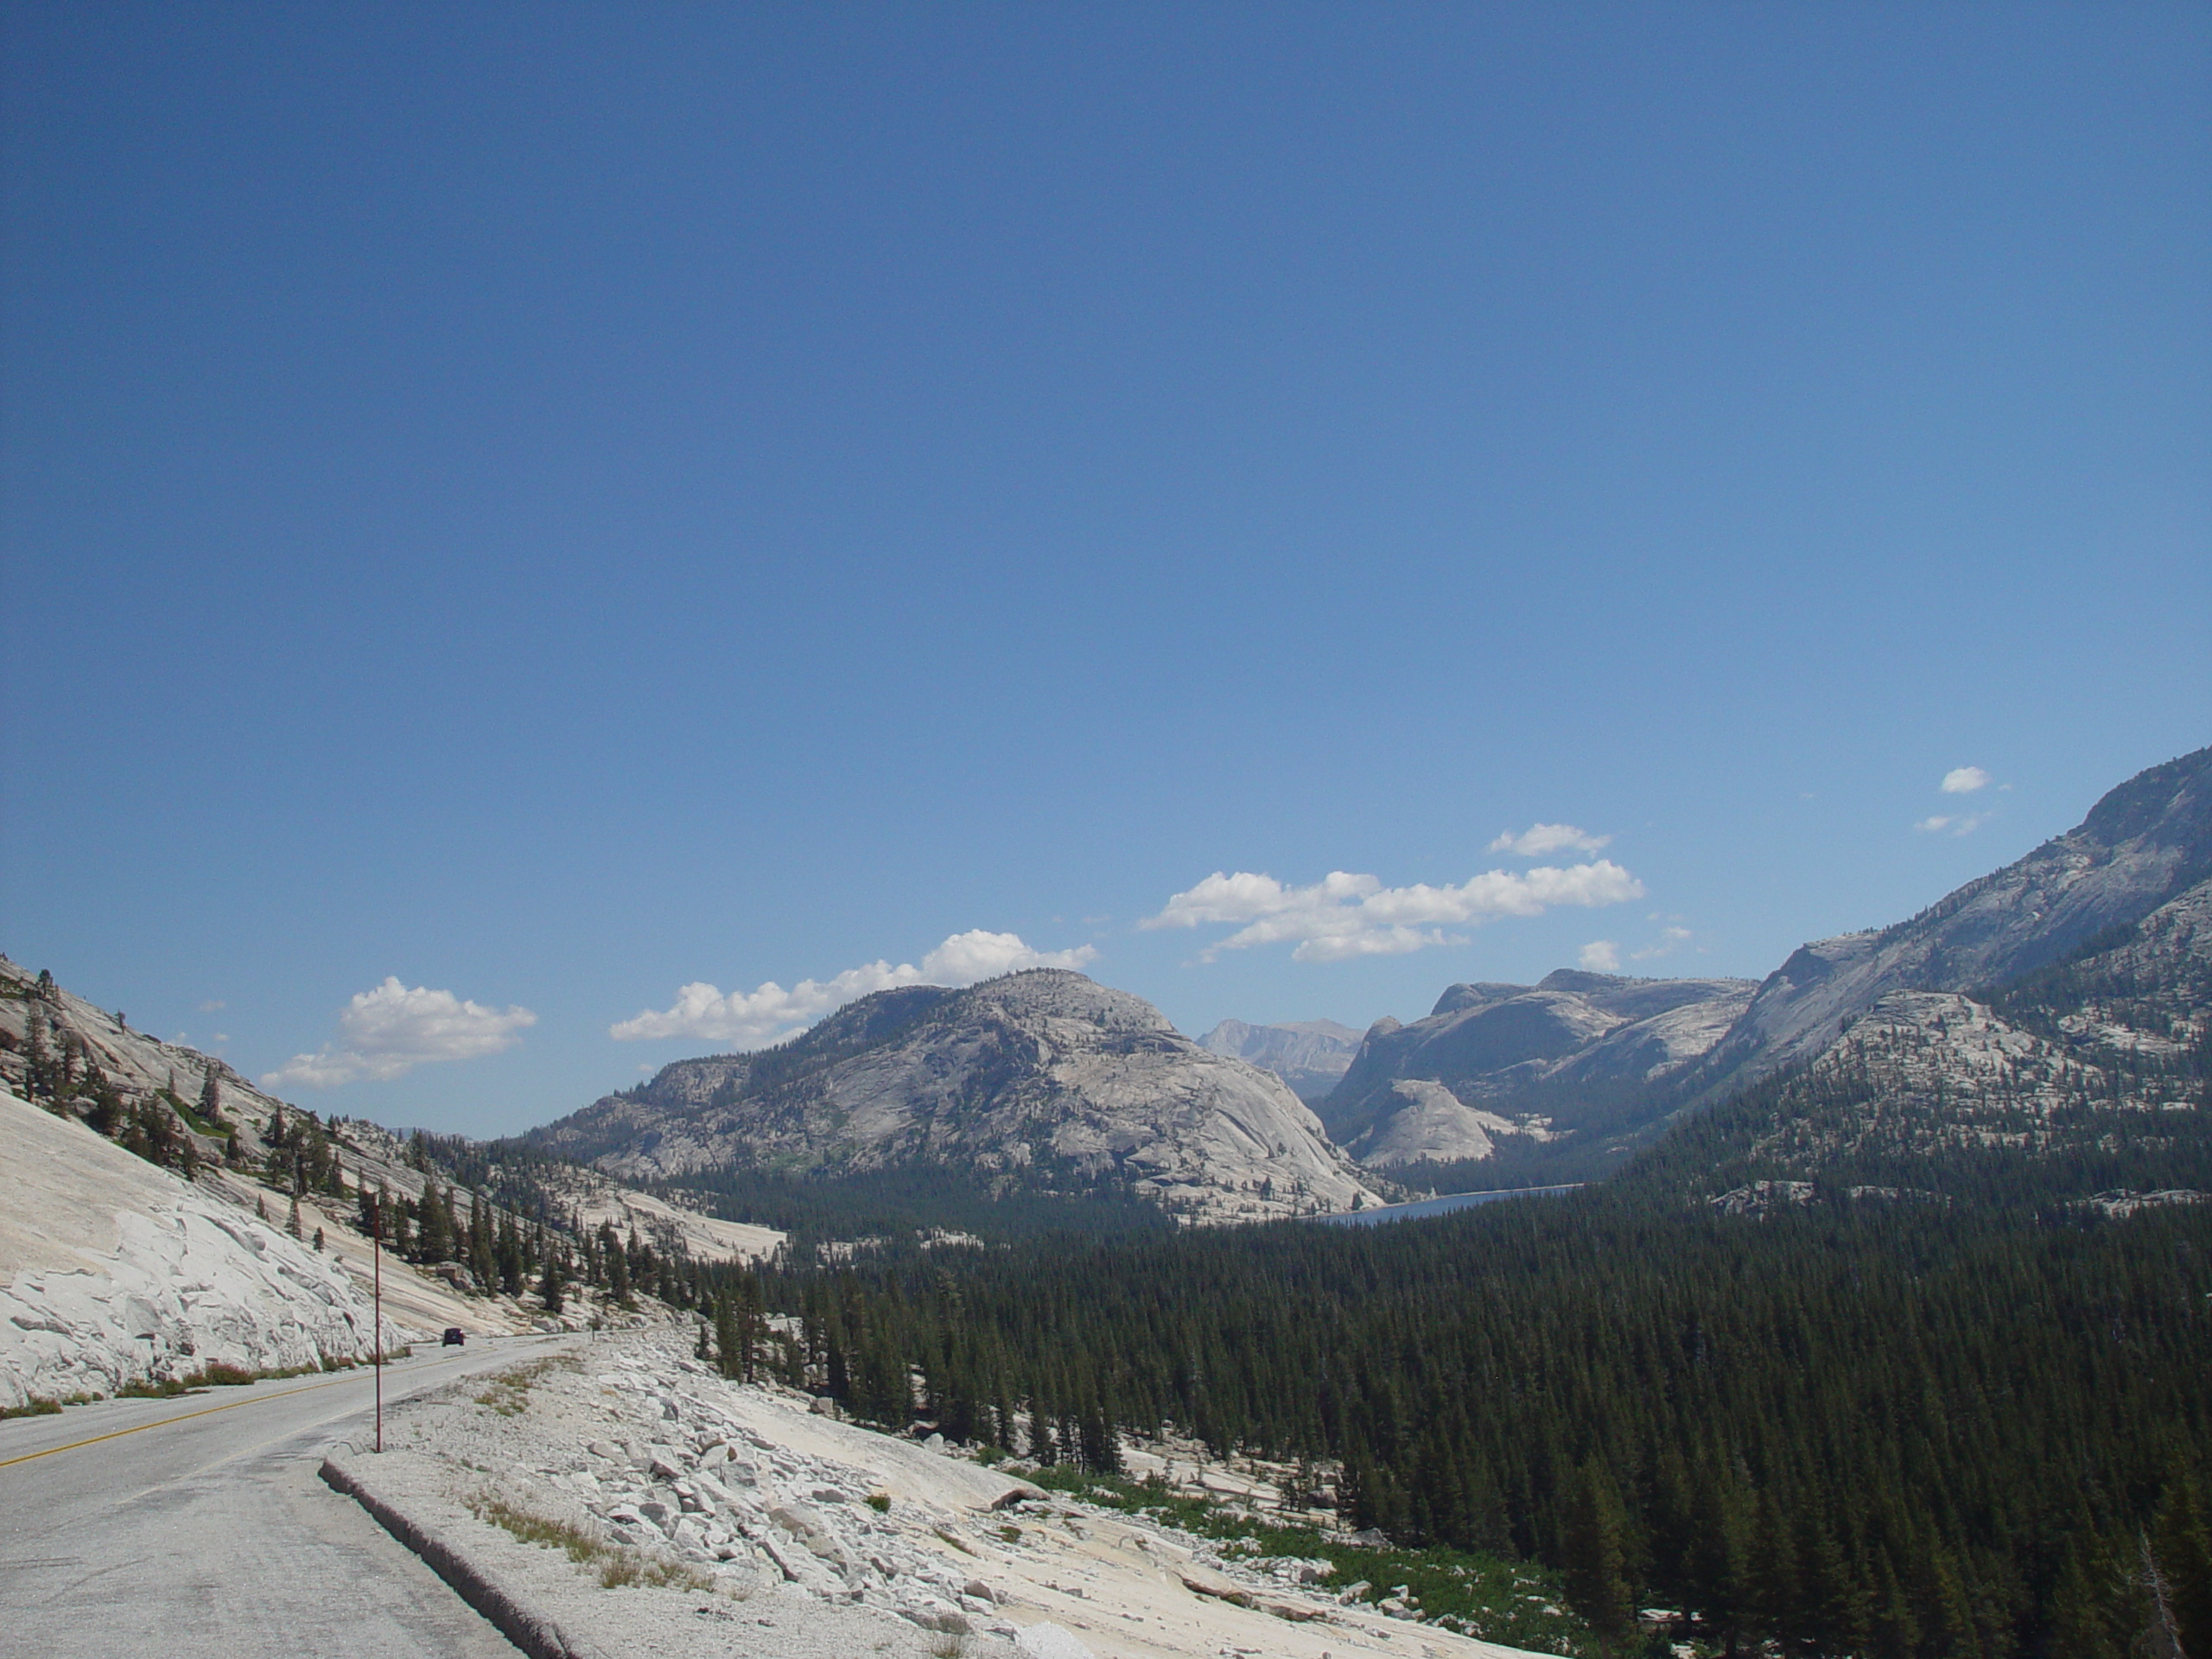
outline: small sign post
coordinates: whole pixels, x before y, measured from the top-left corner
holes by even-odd
[[[382,1220],[381,1204],[378,1202],[372,1210],[372,1233],[375,1318],[374,1357],[375,1381],[375,1450],[379,1455],[383,1450],[382,1423],[382,1372],[384,1359],[382,1343],[380,1235]]]

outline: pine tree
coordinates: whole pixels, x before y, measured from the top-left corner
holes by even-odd
[[[55,1092],[54,1065],[47,1046],[45,1018],[35,1007],[28,1014],[26,1027],[26,1094],[28,1097],[43,1101],[51,1099]]]
[[[296,1197],[291,1199],[286,1230],[290,1236],[296,1240],[303,1236],[302,1212],[299,1199]]]
[[[1634,1629],[1634,1611],[1626,1573],[1623,1538],[1624,1518],[1618,1488],[1594,1459],[1580,1471],[1564,1541],[1564,1589],[1571,1605],[1588,1622],[1606,1656],[1622,1649]]]
[[[121,1095],[109,1082],[97,1063],[87,1061],[81,1092],[89,1096],[91,1103],[86,1122],[99,1133],[113,1139],[130,1127]]]
[[[726,1293],[717,1300],[715,1309],[715,1362],[721,1376],[733,1379],[739,1377],[744,1370],[743,1344],[740,1331],[740,1319],[734,1298]]]

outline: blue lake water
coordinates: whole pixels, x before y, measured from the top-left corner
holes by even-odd
[[[1313,1217],[1329,1224],[1368,1225],[1393,1221],[1420,1219],[1503,1199],[1558,1194],[1578,1190],[1580,1183],[1542,1187],[1498,1190],[1446,1195],[1427,1200]]]

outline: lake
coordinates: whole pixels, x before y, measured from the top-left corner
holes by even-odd
[[[1377,1224],[1384,1222],[1419,1219],[1503,1199],[1562,1193],[1580,1189],[1580,1183],[1551,1186],[1497,1190],[1445,1195],[1427,1200],[1317,1217],[1313,1219],[1336,1224]]]

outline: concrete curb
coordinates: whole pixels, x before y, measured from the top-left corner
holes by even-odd
[[[372,1489],[333,1452],[321,1464],[321,1478],[336,1491],[353,1497],[388,1532],[425,1562],[442,1580],[531,1659],[606,1659],[600,1649],[570,1637],[555,1622],[533,1611],[440,1531],[411,1518]]]

